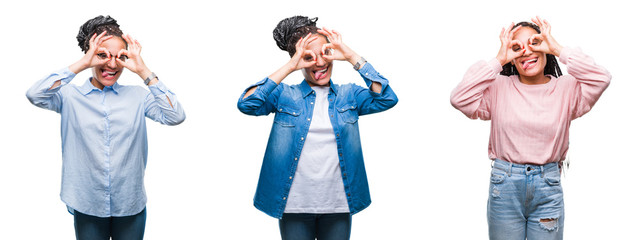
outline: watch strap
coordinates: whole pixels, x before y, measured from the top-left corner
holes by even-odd
[[[152,71],[151,75],[144,80],[144,84],[147,85],[149,84],[152,79],[157,78],[157,75],[153,72]]]

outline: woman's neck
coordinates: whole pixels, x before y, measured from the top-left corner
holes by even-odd
[[[520,82],[524,84],[531,85],[545,84],[551,80],[551,78],[542,74],[540,74],[536,76],[525,76],[519,75]]]

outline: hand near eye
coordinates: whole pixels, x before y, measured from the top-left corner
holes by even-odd
[[[121,49],[118,53],[116,59],[117,63],[122,66],[139,75],[143,80],[150,76],[152,72],[147,68],[145,64],[140,55],[142,47],[140,43],[129,35],[127,34],[122,36],[122,37],[126,42],[128,46],[128,49]]]
[[[78,61],[69,66],[69,70],[77,74],[88,68],[107,63],[111,57],[109,51],[102,47],[99,47],[103,42],[113,37],[111,36],[106,36],[106,31],[98,35],[94,34],[90,39],[89,44],[89,48],[86,52],[84,56]]]
[[[496,57],[502,66],[510,62],[514,59],[523,55],[524,53],[524,45],[520,41],[513,39],[513,37],[517,31],[522,27],[518,26],[512,30],[514,23],[512,23],[507,29],[503,28],[500,35],[501,46],[498,53]]]
[[[291,73],[297,70],[310,67],[316,64],[316,55],[311,51],[306,49],[309,43],[317,39],[317,36],[312,36],[310,33],[304,37],[298,40],[295,46],[295,53],[287,63],[272,74],[268,77],[278,84],[287,76]],[[248,94],[245,95],[248,96],[252,94],[252,91]]]
[[[551,54],[557,57],[559,57],[561,51],[563,47],[555,40],[551,34],[551,27],[547,20],[542,19],[538,17],[532,18],[532,22],[539,26],[541,33],[539,34],[534,34],[530,39],[529,48],[534,51],[539,51],[547,54]]]
[[[310,50],[305,49],[309,44],[311,42],[317,39],[317,36],[312,36],[310,32],[309,34],[297,41],[295,48],[295,54],[293,55],[288,63],[288,66],[291,67],[291,72],[301,69],[313,66],[316,62],[316,55]]]
[[[323,29],[319,29],[318,32],[323,35],[327,37],[329,43],[324,44],[322,47],[322,57],[330,61],[335,60],[345,60],[355,65],[360,58],[360,56],[350,49],[347,45],[343,43],[341,34],[334,30],[330,30],[324,27]]]

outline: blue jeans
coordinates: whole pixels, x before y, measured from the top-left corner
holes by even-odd
[[[560,170],[557,163],[551,163],[540,166],[536,165],[527,165],[513,164],[502,160],[496,159],[493,166],[491,176],[490,191],[488,201],[487,212],[490,240],[526,240],[559,240],[563,238],[564,215],[563,194],[560,178]]]
[[[351,230],[351,221],[352,221],[350,213],[318,214],[292,213],[284,213],[282,217],[279,221],[280,231],[282,240],[314,240],[315,238],[318,240],[345,240],[349,239]]]
[[[141,212],[133,216],[117,217],[112,217],[102,218],[84,214],[74,210],[74,221],[76,237],[77,240],[109,240],[111,236],[113,240],[139,240],[143,239],[146,217],[146,208]]]

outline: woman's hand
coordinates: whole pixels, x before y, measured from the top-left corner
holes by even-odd
[[[541,33],[539,34],[534,34],[530,39],[529,46],[531,50],[535,51],[539,51],[547,54],[551,54],[557,57],[559,57],[561,51],[563,47],[555,40],[551,34],[551,27],[547,20],[542,19],[537,16],[531,19],[533,23],[539,26]]]
[[[309,45],[309,43],[317,39],[317,36],[312,36],[310,32],[309,34],[302,38],[296,43],[295,48],[296,50],[294,55],[293,55],[288,63],[288,66],[291,67],[292,72],[301,69],[313,66],[316,62],[317,58],[314,52],[305,48]]]
[[[322,47],[322,57],[329,61],[336,60],[344,60],[349,62],[354,65],[360,60],[360,56],[350,49],[347,45],[343,43],[341,34],[334,30],[330,30],[324,27],[324,28],[318,30],[319,33],[327,37],[330,42],[325,44]]]
[[[278,84],[286,77],[291,73],[297,70],[305,68],[310,67],[316,64],[317,56],[310,50],[305,49],[309,44],[311,42],[317,39],[317,36],[314,36],[310,33],[296,42],[295,49],[296,49],[295,53],[287,63],[269,76],[269,78],[276,82]],[[251,89],[245,96],[249,96],[255,89]]]
[[[524,53],[524,46],[520,41],[513,39],[513,37],[517,31],[522,27],[518,26],[512,30],[514,23],[511,23],[507,29],[503,28],[500,34],[501,47],[496,57],[502,66],[510,62],[514,59],[523,55]]]
[[[99,47],[102,43],[113,37],[110,35],[106,37],[106,30],[100,34],[95,33],[91,38],[89,42],[89,48],[81,59],[70,66],[69,65],[69,70],[77,74],[88,68],[94,67],[94,66],[106,64],[111,58],[110,53],[108,50],[102,47]]]
[[[140,43],[136,40],[131,37],[131,36],[127,34],[122,36],[122,37],[126,42],[128,46],[128,49],[121,49],[118,53],[116,59],[117,63],[122,66],[139,75],[142,79],[146,79],[148,77],[152,74],[150,70],[145,65],[140,54],[142,47]]]

